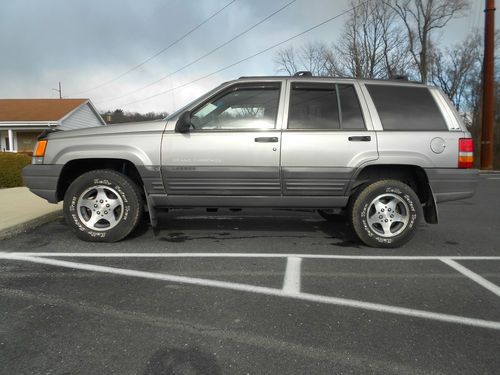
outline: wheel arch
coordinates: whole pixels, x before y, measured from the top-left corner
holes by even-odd
[[[99,158],[86,158],[84,159],[76,159],[68,161],[62,168],[58,181],[56,194],[59,201],[64,199],[64,195],[71,184],[76,178],[86,172],[101,169],[108,169],[113,170],[127,176],[142,190],[144,185],[142,178],[135,164],[130,161],[125,159]]]
[[[372,164],[358,169],[353,175],[347,192],[349,196],[353,196],[360,187],[370,182],[383,179],[392,179],[400,181],[410,186],[416,193],[423,207],[424,217],[427,223],[434,224],[438,223],[438,212],[435,200],[426,172],[422,167],[415,165],[393,164],[379,165],[381,164]]]

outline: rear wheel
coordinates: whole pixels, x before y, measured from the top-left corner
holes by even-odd
[[[133,231],[139,222],[143,211],[141,193],[136,184],[126,176],[112,170],[95,170],[83,174],[73,181],[65,194],[64,203],[64,213],[66,220],[78,237],[86,241],[99,242],[114,242],[123,239]]]
[[[396,180],[381,180],[370,184],[362,189],[352,198],[349,211],[349,218],[355,232],[361,241],[369,246],[391,248],[402,246],[412,238],[423,216],[422,208],[418,196],[408,185]]]

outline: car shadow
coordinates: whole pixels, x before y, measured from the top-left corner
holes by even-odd
[[[265,238],[265,237],[302,238],[318,239],[318,233],[323,234],[323,238],[332,240],[332,246],[358,247],[362,245],[348,224],[345,216],[339,215],[327,221],[313,211],[266,210],[237,213],[226,211],[218,213],[209,213],[198,210],[175,210],[167,213],[163,212],[158,215],[159,220],[156,228],[151,228],[148,220],[144,220],[131,237],[139,237],[151,229],[158,240],[175,243],[185,242],[190,240],[211,239],[215,240]],[[197,231],[202,232],[195,235]]]

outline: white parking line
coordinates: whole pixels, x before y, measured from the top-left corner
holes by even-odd
[[[453,260],[449,259],[441,259],[442,262],[453,268],[470,279],[474,281],[483,287],[489,290],[495,294],[500,297],[500,287],[499,287],[476,273],[465,267]]]
[[[307,259],[334,259],[357,260],[402,260],[407,261],[436,260],[446,259],[459,260],[500,260],[500,256],[399,256],[369,255],[371,256],[359,255],[305,254],[267,253],[120,253],[98,252],[77,252],[73,253],[69,252],[0,252],[0,258],[4,257],[21,255],[22,256],[49,257],[67,257],[84,258],[88,257],[103,258],[121,258],[197,258],[282,258],[295,257]]]
[[[302,258],[296,257],[288,257],[287,262],[285,274],[283,287],[283,291],[287,294],[295,294],[300,293],[301,281],[301,266]]]
[[[401,307],[342,298],[317,295],[306,293],[287,294],[283,289],[278,289],[244,284],[181,276],[150,272],[73,262],[47,258],[35,257],[12,253],[8,254],[0,254],[0,258],[12,260],[17,260],[68,268],[113,274],[134,277],[173,282],[208,287],[212,287],[247,292],[280,297],[286,297],[294,299],[307,301],[387,313],[398,315],[432,320],[471,326],[476,327],[500,330],[500,322],[459,316]]]

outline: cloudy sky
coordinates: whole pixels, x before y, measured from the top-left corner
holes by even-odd
[[[61,80],[64,97],[88,97],[101,110],[121,108],[130,111],[165,111],[170,112],[224,81],[244,75],[267,75],[277,73],[273,58],[277,49],[292,45],[298,47],[310,41],[335,42],[348,15],[334,20],[279,47],[203,79],[198,79],[287,39],[348,9],[348,0],[297,0],[286,7],[290,0],[182,0],[0,0],[0,98],[26,98],[59,97],[54,89]],[[441,33],[439,40],[444,45],[450,45],[459,41],[476,28],[482,28],[484,0],[472,0],[472,6],[465,16],[451,22]],[[255,28],[209,56],[174,74],[170,74],[192,62],[264,19],[284,6],[285,8]],[[168,46],[228,4],[231,4],[185,38],[143,65],[127,74],[120,76]],[[149,98],[165,91],[170,92]],[[496,19],[497,25],[500,20],[497,13]]]

